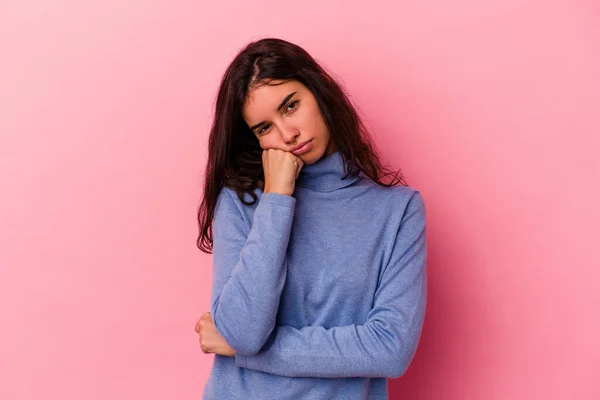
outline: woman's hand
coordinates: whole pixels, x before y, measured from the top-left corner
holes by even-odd
[[[202,351],[206,354],[212,353],[232,357],[237,353],[228,344],[215,328],[210,312],[205,312],[195,325],[195,330],[199,335],[199,340]]]
[[[273,192],[290,195],[294,192],[295,182],[304,163],[299,157],[290,152],[277,149],[264,149],[262,155],[262,160],[264,172],[265,182],[263,193]]]

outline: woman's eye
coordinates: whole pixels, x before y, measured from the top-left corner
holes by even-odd
[[[299,101],[294,101],[288,104],[288,111],[293,111],[295,109],[298,102]],[[291,108],[290,108],[293,104],[295,106]]]
[[[260,129],[259,130],[259,134],[264,132],[265,128],[269,126],[270,125],[265,125]]]
[[[287,112],[291,112],[295,110],[297,107],[298,102],[299,104],[299,100],[297,100],[292,102],[287,105]],[[270,126],[271,125],[264,125],[258,130],[258,134],[261,134],[267,131]]]

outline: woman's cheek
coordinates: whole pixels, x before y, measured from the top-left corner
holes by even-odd
[[[280,140],[278,140],[275,136],[277,135],[270,135],[270,137],[268,138],[263,138],[263,140],[260,144],[262,149],[277,149],[281,150],[286,151],[287,149],[284,143]]]

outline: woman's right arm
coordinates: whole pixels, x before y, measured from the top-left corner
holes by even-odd
[[[216,329],[227,342],[237,353],[249,355],[258,353],[269,337],[275,326],[280,297],[286,279],[287,269],[285,258],[293,220],[296,199],[288,195],[277,193],[263,193],[256,207],[250,230],[245,224],[239,207],[242,203],[231,189],[223,188],[217,200],[213,224],[213,275],[210,312]]]

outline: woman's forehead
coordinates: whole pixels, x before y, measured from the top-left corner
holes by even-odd
[[[277,112],[277,107],[280,105],[281,101],[293,92],[299,92],[303,91],[304,87],[299,81],[287,81],[280,84],[276,84],[283,81],[275,81],[273,80],[250,89],[243,106],[244,112],[248,114],[262,113]]]

